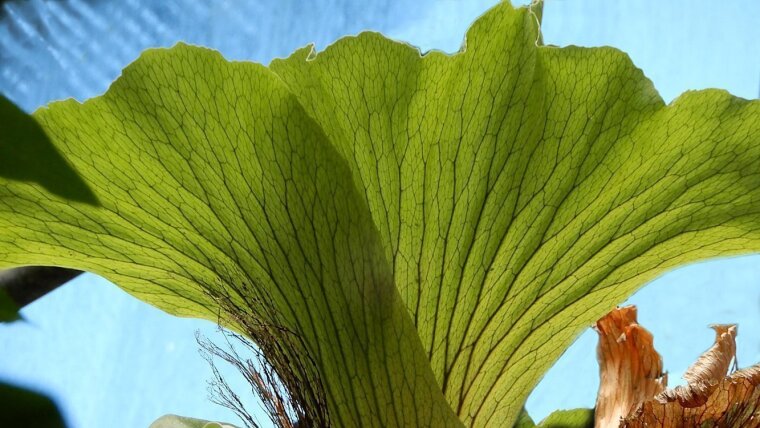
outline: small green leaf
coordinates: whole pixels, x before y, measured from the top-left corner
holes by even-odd
[[[538,426],[540,428],[594,428],[594,409],[574,409],[572,410],[559,410],[552,413],[542,421]]]
[[[238,428],[234,426],[226,423],[213,422],[192,418],[177,416],[172,414],[163,416],[152,423],[148,428]]]
[[[33,181],[40,184],[49,191],[69,199],[95,204],[97,201],[87,185],[77,174],[51,142],[34,118],[25,113],[4,96],[0,95],[0,164],[0,177],[16,180]]]
[[[17,304],[12,300],[4,290],[0,289],[0,322],[10,322],[18,320],[19,316],[18,312],[19,308]]]
[[[65,428],[65,424],[58,408],[54,402],[47,396],[25,389],[3,383],[0,383],[0,426],[9,428],[22,427],[49,428]]]
[[[536,426],[533,420],[525,409],[523,408],[513,428],[533,428]]]

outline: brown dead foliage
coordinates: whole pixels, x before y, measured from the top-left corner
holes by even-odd
[[[615,309],[596,323],[595,328],[600,337],[597,354],[600,365],[600,387],[596,401],[595,426],[600,427],[617,426],[621,418],[627,415],[638,404],[662,392],[667,384],[667,377],[662,372],[662,360],[659,354],[653,349],[653,335],[636,322],[637,311],[635,306]]]
[[[597,352],[600,365],[601,382],[597,401],[595,426],[600,428],[615,427],[635,428],[640,427],[691,427],[760,428],[760,364],[728,374],[732,364],[735,364],[737,326],[733,325],[718,325],[712,326],[716,333],[715,343],[683,374],[687,384],[667,390],[667,376],[662,373],[662,359],[654,348],[652,335],[636,322],[636,307],[630,306],[615,309],[597,322],[595,326],[600,338]]]

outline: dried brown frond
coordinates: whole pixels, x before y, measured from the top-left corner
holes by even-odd
[[[210,363],[214,374],[214,380],[209,384],[213,401],[232,410],[251,428],[258,428],[258,424],[239,395],[234,392],[215,366],[213,359],[217,357],[230,364],[240,372],[251,386],[251,391],[259,397],[269,418],[279,428],[330,427],[330,422],[323,387],[316,370],[316,366],[301,338],[278,322],[277,314],[269,309],[268,296],[254,297],[261,293],[261,288],[254,289],[244,286],[239,289],[229,290],[211,295],[220,304],[220,319],[232,320],[234,329],[243,332],[245,336],[229,332],[225,332],[226,350],[205,339],[197,338],[205,356]],[[243,346],[243,354],[237,351],[235,346]]]
[[[715,341],[712,347],[702,354],[694,364],[688,368],[683,377],[688,384],[664,391],[654,398],[659,401],[666,402],[678,401],[682,407],[697,407],[706,403],[713,391],[727,374],[736,353],[736,343],[737,325],[713,325],[716,335]]]
[[[736,428],[760,428],[760,389],[748,379],[738,379],[724,378],[713,391],[705,403],[696,407],[684,407],[677,401],[668,402],[664,403],[656,400],[650,400],[644,403],[634,412],[627,417],[620,426],[627,428],[715,427]]]
[[[231,409],[250,428],[258,428],[259,425],[238,394],[233,390],[219,370],[215,362],[215,358],[219,358],[234,367],[246,380],[251,386],[251,392],[259,397],[269,418],[277,427],[286,428],[292,428],[298,426],[298,421],[303,418],[303,413],[292,400],[288,392],[272,367],[267,362],[260,350],[244,337],[228,331],[224,331],[226,349],[217,345],[210,340],[197,334],[196,338],[202,350],[202,354],[209,363],[213,371],[214,379],[209,382],[210,397],[212,402]],[[243,357],[236,347],[242,347],[244,354],[251,357]]]
[[[760,364],[728,374],[731,364],[735,364],[737,326],[733,325],[720,325],[712,326],[716,333],[715,342],[684,374],[687,385],[665,390],[666,376],[656,376],[662,370],[662,361],[654,349],[651,334],[637,324],[635,307],[617,308],[597,322],[596,328],[600,336],[598,351],[602,380],[597,401],[596,427],[656,428],[691,427],[760,428]],[[616,419],[621,412],[623,419]],[[636,399],[640,401],[629,404]]]
[[[595,328],[599,335],[597,354],[600,365],[600,383],[595,412],[595,427],[617,427],[621,419],[643,401],[652,397],[664,390],[667,383],[667,376],[662,371],[662,359],[655,350],[651,333],[637,323],[636,317],[637,313],[635,305],[615,309],[596,323]]]

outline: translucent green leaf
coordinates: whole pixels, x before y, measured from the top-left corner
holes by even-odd
[[[266,68],[256,64],[227,62],[214,52],[184,45],[144,53],[103,96],[81,104],[74,101],[53,104],[35,115],[67,162],[72,164],[102,204],[97,207],[61,198],[34,183],[3,180],[0,190],[0,263],[7,265],[59,265],[98,273],[146,301],[175,314],[218,319],[258,340],[281,370],[293,369],[299,385],[312,385],[335,426],[512,426],[531,388],[576,335],[643,284],[676,265],[707,258],[760,251],[760,105],[714,90],[686,93],[668,107],[626,55],[614,49],[541,46],[536,15],[503,2],[472,25],[462,53],[426,53],[370,32],[340,40],[319,55],[306,47]]]
[[[505,1],[472,25],[463,52],[450,56],[434,51],[421,56],[415,49],[371,33],[344,39],[317,55],[309,47],[271,64],[322,128],[346,160],[368,204],[394,272],[395,282],[414,320],[436,376],[448,400],[465,424],[481,426],[515,418],[531,388],[578,333],[639,287],[672,266],[714,256],[744,253],[760,249],[760,105],[714,90],[686,93],[667,108],[653,87],[626,55],[614,49],[539,46],[536,18],[528,9],[513,10]]]
[[[281,333],[267,340],[288,345],[282,360],[302,362],[304,382],[320,386],[333,423],[340,426],[443,426],[459,424],[437,385],[413,325],[399,297],[368,211],[351,182],[350,173],[317,124],[312,121],[276,75],[258,64],[227,62],[216,52],[180,45],[172,50],[150,50],[125,71],[105,95],[82,104],[72,100],[51,105],[35,115],[55,143],[94,191],[101,204],[97,207],[60,198],[31,183],[9,182],[0,189],[0,228],[2,235],[0,258],[5,265],[60,265],[98,273],[139,297],[175,314],[217,319],[219,311],[215,299],[227,296],[238,310],[221,321],[254,336],[262,324]]]

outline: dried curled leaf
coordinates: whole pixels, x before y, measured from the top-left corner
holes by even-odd
[[[597,322],[596,329],[600,336],[598,351],[601,381],[596,410],[596,426],[629,428],[644,427],[727,427],[760,428],[760,364],[737,371],[727,376],[731,363],[735,362],[737,325],[712,325],[716,333],[715,343],[688,369],[684,376],[688,384],[666,390],[667,378],[662,373],[662,360],[654,348],[652,334],[636,323],[636,308],[631,306],[616,309]]]
[[[662,392],[667,384],[667,375],[662,373],[662,359],[654,348],[652,334],[636,322],[637,311],[635,305],[615,309],[596,323],[595,328],[600,337],[597,353],[600,366],[600,386],[596,404],[595,427],[617,427],[622,418],[629,414],[638,404]]]
[[[698,359],[686,372],[683,377],[687,381],[686,385],[676,387],[662,392],[654,398],[662,403],[678,401],[681,406],[688,408],[701,406],[706,403],[712,393],[727,373],[736,353],[736,346],[735,339],[737,332],[737,325],[713,325],[716,335],[715,342],[711,348],[701,355]]]
[[[757,388],[759,379],[752,381],[747,378],[738,378],[730,377],[721,381],[703,405],[695,407],[684,407],[677,401],[663,403],[656,400],[649,400],[627,417],[621,424],[621,428],[690,427],[727,427],[760,428],[760,388]]]

